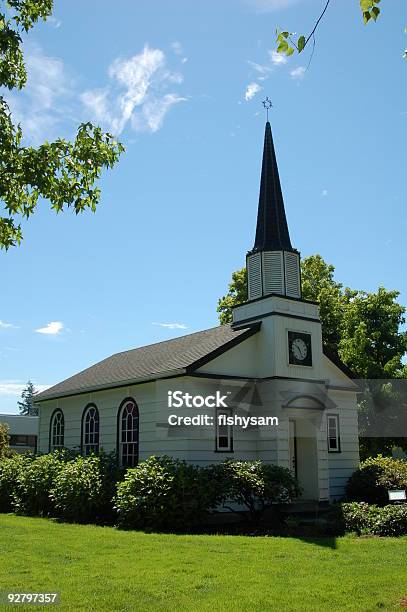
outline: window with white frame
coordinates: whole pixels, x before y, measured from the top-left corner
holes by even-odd
[[[233,435],[232,414],[232,410],[217,410],[216,431],[216,450],[220,452],[233,452]]]
[[[99,412],[95,404],[91,404],[85,408],[82,424],[82,451],[85,456],[87,456],[93,453],[97,454],[99,451]]]
[[[138,462],[139,428],[139,412],[136,403],[132,400],[126,400],[123,404],[119,412],[119,442],[120,464],[124,467],[134,467]]]
[[[328,452],[340,452],[340,444],[339,421],[339,415],[327,414],[327,434]]]
[[[51,420],[50,429],[50,450],[59,449],[64,447],[64,416],[62,411],[58,409],[54,413]]]

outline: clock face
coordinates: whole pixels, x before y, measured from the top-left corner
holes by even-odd
[[[292,365],[299,365],[312,366],[311,341],[311,334],[304,333],[300,332],[288,331],[289,362]]]
[[[292,343],[292,351],[295,358],[301,361],[302,361],[306,358],[308,350],[307,347],[306,343],[300,338],[296,338]]]

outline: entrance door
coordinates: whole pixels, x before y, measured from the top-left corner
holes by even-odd
[[[289,468],[293,476],[297,477],[297,451],[296,428],[296,424],[294,420],[290,419],[289,422]]]

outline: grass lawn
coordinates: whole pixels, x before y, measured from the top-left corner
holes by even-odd
[[[400,609],[399,600],[407,595],[407,538],[336,538],[303,539],[270,537],[161,535],[119,531],[114,528],[60,524],[44,519],[20,517],[2,514],[0,518],[0,591],[27,592],[61,592],[61,605],[56,607],[57,612],[65,610],[83,611],[150,610],[231,611],[272,610],[278,612],[305,611]],[[19,610],[33,610],[32,606],[18,605]]]

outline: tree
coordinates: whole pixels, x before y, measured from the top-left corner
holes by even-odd
[[[23,133],[20,125],[15,125],[8,105],[4,97],[0,95],[0,201],[4,205],[0,212],[0,248],[6,249],[20,244],[22,237],[20,219],[28,218],[34,213],[40,198],[48,200],[52,209],[59,213],[70,206],[77,214],[87,209],[95,210],[100,198],[100,190],[95,184],[103,168],[112,168],[116,163],[124,148],[114,137],[88,122],[79,126],[75,140],[71,142],[60,138],[53,142],[46,142],[36,148],[22,145]],[[4,0],[0,0],[0,87],[20,90],[26,85],[27,77],[22,49],[22,35],[30,30],[40,18],[45,20],[52,14],[53,0],[8,0],[6,9]]]
[[[309,35],[300,35],[295,41],[293,38],[294,34],[286,30],[285,31],[278,29],[276,32],[277,52],[289,56],[293,55],[296,52],[301,54],[311,41],[313,44],[311,58],[315,47],[315,33],[324,17],[332,0],[325,0],[324,6]],[[381,12],[379,5],[381,0],[359,0],[360,7],[364,23],[366,24],[372,21],[376,21]],[[403,57],[407,59],[407,48],[404,52]]]
[[[36,392],[34,384],[29,380],[21,395],[21,401],[18,401],[18,405],[19,409],[21,415],[30,416],[38,416],[38,408],[33,404],[34,396]]]
[[[7,424],[0,423],[0,461],[4,458],[9,457],[11,453],[9,446],[10,437],[9,434],[9,428]]]
[[[219,318],[221,325],[228,323],[232,321],[232,307],[248,300],[247,281],[247,274],[246,267],[232,273],[232,280],[228,288],[228,293],[219,300],[217,310],[219,314]]]
[[[407,350],[407,333],[400,330],[405,321],[404,313],[406,309],[395,301],[400,293],[396,291],[388,291],[380,286],[376,293],[367,293],[363,291],[354,292],[351,296],[345,295],[347,302],[343,314],[341,326],[341,336],[338,347],[341,359],[362,379],[387,379],[405,377],[405,370],[402,359]]]

